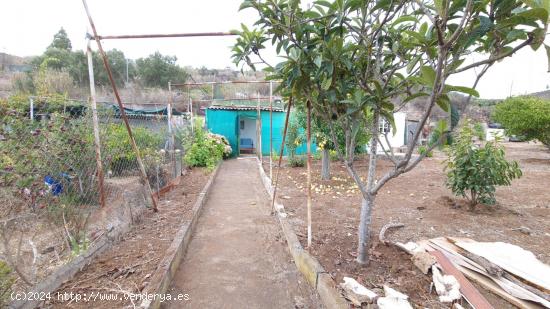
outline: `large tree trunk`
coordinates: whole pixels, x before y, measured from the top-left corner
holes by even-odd
[[[330,156],[329,151],[327,148],[323,148],[322,151],[322,159],[321,178],[323,180],[329,180],[331,179],[330,170]]]
[[[377,156],[377,140],[376,135],[379,134],[378,128],[379,114],[375,109],[374,116],[374,124],[371,129],[372,136],[369,145],[369,166],[367,178],[366,192],[363,196],[358,234],[357,262],[364,265],[368,264],[369,260],[368,255],[370,236],[370,229],[372,209],[374,207],[376,192],[372,192],[375,184]]]
[[[365,265],[369,262],[368,252],[370,241],[370,230],[372,209],[374,205],[375,196],[369,194],[366,198],[362,198],[359,230],[358,232],[359,240],[357,258],[357,263]]]

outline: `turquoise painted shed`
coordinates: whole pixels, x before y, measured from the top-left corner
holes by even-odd
[[[225,136],[228,140],[233,150],[233,156],[248,153],[254,153],[258,154],[261,149],[262,155],[268,156],[270,152],[270,107],[268,102],[261,102],[259,108],[256,101],[228,101],[216,102],[206,109],[206,125],[208,130],[213,133]],[[282,102],[278,100],[273,103],[272,117],[273,129],[273,152],[280,153],[285,117]],[[304,154],[306,151],[306,144],[298,146],[297,154]],[[312,144],[312,152],[317,148]]]

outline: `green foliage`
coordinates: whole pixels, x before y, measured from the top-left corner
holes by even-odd
[[[285,147],[287,151],[289,159],[295,157],[297,148],[305,142],[306,138],[304,130],[300,123],[298,118],[295,113],[291,112],[288,125],[287,134],[285,142]]]
[[[54,35],[54,39],[49,47],[51,48],[55,48],[65,50],[70,50],[72,49],[72,45],[70,40],[67,35],[66,31],[62,28]]]
[[[474,136],[478,138],[478,140],[483,141],[485,140],[485,131],[482,124],[479,122],[475,122],[473,125],[473,130]]]
[[[279,154],[280,153],[278,153],[274,151],[273,150],[272,157],[273,162],[278,162],[280,157]]]
[[[470,122],[466,122],[458,133],[455,143],[451,146],[446,168],[447,174],[447,179],[446,184],[452,191],[455,195],[465,197],[470,201],[470,208],[473,210],[478,203],[495,204],[495,195],[496,186],[510,185],[512,180],[521,177],[522,173],[517,162],[513,161],[510,162],[506,160],[503,146],[499,145],[497,141],[488,142],[483,146],[475,146],[473,142],[473,138],[475,134]]]
[[[433,157],[433,153],[432,151],[428,152],[427,153],[428,149],[426,146],[419,146],[418,149],[419,154],[421,155],[425,155],[427,157]]]
[[[329,150],[329,155],[330,161],[334,162],[339,161],[338,155],[336,151],[337,150]]]
[[[548,147],[550,147],[550,100],[546,100],[533,97],[511,97],[496,105],[493,116],[494,120],[502,124],[506,131],[507,135],[525,136],[527,140],[537,139]]]
[[[115,175],[119,175],[125,171],[138,169],[137,156],[133,149],[126,127],[122,124],[109,124],[102,132],[101,138],[103,145],[102,150],[102,154],[107,163],[106,165]],[[154,132],[146,128],[140,127],[135,127],[131,129],[141,155],[145,159],[150,158],[154,159],[160,156],[159,151],[163,146],[164,138],[162,133]]]
[[[6,262],[0,260],[0,307],[7,307],[11,300],[10,295],[12,291],[12,287],[16,279],[14,275],[12,270]]]
[[[193,143],[183,159],[187,165],[194,167],[206,167],[210,170],[214,169],[217,164],[225,157],[228,157],[232,151],[227,140],[222,136],[205,132],[201,125],[195,128]]]
[[[288,162],[291,167],[304,167],[306,164],[306,156],[300,155],[296,155],[294,156],[289,156],[288,158]]]
[[[189,76],[187,72],[176,64],[177,58],[174,56],[164,56],[158,51],[146,58],[141,58],[136,61],[138,76],[145,86],[151,87],[168,88],[168,81],[177,82],[185,82]]]

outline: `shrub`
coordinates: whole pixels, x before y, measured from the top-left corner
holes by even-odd
[[[199,125],[195,130],[195,136],[192,145],[185,155],[184,160],[187,165],[194,167],[207,167],[210,171],[216,166],[219,161],[231,154],[232,150],[227,140],[222,136],[205,132]]]
[[[120,175],[125,171],[138,170],[137,158],[130,141],[126,127],[122,124],[109,124],[103,131],[102,141],[104,145],[102,149],[107,162],[106,166],[116,175]],[[159,157],[158,151],[163,145],[164,140],[162,132],[160,133],[154,132],[146,128],[138,127],[133,127],[132,132],[135,140],[144,161],[154,162],[154,159]]]
[[[312,154],[312,158],[315,160],[321,160],[322,156],[322,149],[318,148],[318,151],[317,151]]]
[[[476,136],[480,141],[484,141],[485,139],[485,131],[481,123],[480,122],[476,122],[473,126],[473,130],[474,136]]]
[[[330,161],[334,162],[339,161],[338,155],[336,151],[337,150],[329,150],[329,153]]]
[[[427,153],[427,147],[425,146],[419,146],[418,149],[419,154],[421,155],[425,155],[427,157],[431,157],[433,156],[433,152],[431,151]]]
[[[300,156],[296,155],[295,156],[289,157],[288,160],[290,166],[293,167],[304,167],[306,163],[306,157],[301,155]]]
[[[469,121],[460,129],[454,143],[450,148],[446,167],[447,175],[446,185],[450,188],[455,195],[464,197],[468,199],[470,203],[470,209],[473,210],[478,203],[495,204],[495,195],[496,186],[510,185],[512,180],[521,177],[522,173],[517,162],[513,161],[510,162],[505,159],[505,152],[503,147],[499,145],[497,140],[488,142],[483,146],[479,147],[475,146],[472,140],[474,136],[474,131]]]
[[[507,135],[523,136],[528,140],[537,139],[550,148],[550,100],[546,100],[534,97],[512,97],[496,105],[493,115],[494,120],[504,126]]]
[[[12,269],[8,265],[6,262],[0,260],[0,307],[6,307],[10,302],[10,296],[12,289],[12,287],[15,282],[15,278],[12,273]]]
[[[274,151],[273,150],[272,157],[273,162],[278,162],[279,160],[279,153],[278,153]]]

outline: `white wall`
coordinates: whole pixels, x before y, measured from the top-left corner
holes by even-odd
[[[257,141],[256,128],[256,120],[254,119],[247,118],[241,117],[239,120],[239,126],[240,134],[239,138],[248,138],[252,139],[254,144],[254,148],[258,147]],[[244,130],[240,130],[240,121],[244,121]]]
[[[393,114],[396,128],[395,133],[390,125],[391,132],[387,135],[391,147],[395,148],[396,147],[400,147],[405,145],[406,116],[406,113],[402,112],[397,112]],[[389,148],[383,133],[379,138],[382,144],[387,151]],[[378,151],[383,153],[382,149],[379,145]]]
[[[492,141],[496,138],[494,137],[497,136],[503,139],[505,138],[504,129],[499,129],[487,128],[486,131],[486,141]]]

